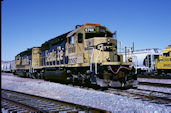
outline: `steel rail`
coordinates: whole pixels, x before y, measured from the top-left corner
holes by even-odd
[[[47,112],[67,112],[65,113],[71,112],[69,113],[74,112],[90,112],[94,113],[97,112],[106,113],[111,111],[102,110],[104,109],[93,108],[89,106],[85,106],[72,103],[66,102],[60,100],[52,99],[44,97],[37,96],[20,92],[13,91],[4,89],[1,89],[1,95],[2,93],[1,99],[5,99],[9,101],[9,103],[14,103],[18,106],[24,106],[27,108],[31,109],[30,111]],[[16,109],[11,109],[10,104],[6,105],[5,108],[8,109],[8,108],[12,111],[16,111]],[[4,106],[5,105],[2,105],[2,109]],[[18,105],[17,104],[18,102]]]

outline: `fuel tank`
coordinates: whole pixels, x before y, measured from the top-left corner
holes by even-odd
[[[66,82],[67,78],[66,80],[67,77],[65,71],[56,69],[57,68],[50,67],[52,68],[46,68],[44,74],[45,79],[48,80],[56,82]]]
[[[18,70],[14,73],[17,75],[21,77],[26,77],[26,72],[22,70]]]

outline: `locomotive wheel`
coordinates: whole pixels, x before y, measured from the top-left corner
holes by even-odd
[[[91,83],[89,79],[86,79],[84,82],[83,86],[88,87],[90,87]]]
[[[13,74],[16,75],[17,75],[16,71],[14,71]]]
[[[119,71],[118,75],[117,73],[117,78],[120,79],[126,78],[125,77],[125,73],[123,71]]]
[[[32,75],[37,79],[41,79],[41,76],[39,72],[37,72]]]
[[[29,72],[26,72],[26,77],[28,77],[29,79],[30,75],[29,77]]]
[[[122,71],[119,71],[118,75],[117,73],[117,78],[121,84],[121,87],[124,87],[126,82],[127,76],[126,78],[126,73]]]
[[[38,79],[41,79],[41,75],[38,71],[37,75]]]

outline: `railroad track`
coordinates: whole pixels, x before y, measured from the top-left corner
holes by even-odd
[[[152,89],[150,90],[148,90],[148,87],[153,86],[157,87],[158,88],[171,88],[171,86],[168,82],[167,84],[161,83],[153,83],[155,82],[154,80],[152,84],[152,82],[147,82],[149,81],[146,82],[142,81],[144,82],[139,82],[139,85],[146,85],[147,87],[147,89],[129,89],[125,90],[109,88],[102,89],[104,88],[96,89],[96,90],[100,91],[104,91],[104,92],[118,95],[125,96],[137,99],[140,99],[144,101],[148,101],[154,103],[167,105],[165,106],[171,106],[171,92],[167,93],[166,92],[156,91]],[[95,89],[87,87],[83,87],[76,85],[72,85],[72,84],[69,86],[82,88],[88,90],[93,90]]]
[[[112,94],[123,96],[130,97],[136,99],[141,99],[143,101],[147,101],[152,103],[163,104],[167,106],[171,106],[171,93],[170,93],[159,91],[144,89],[136,88],[138,89],[132,89],[118,88],[120,89],[112,88],[102,88],[96,89],[85,87],[81,87],[79,88],[83,88],[87,90],[96,90]],[[150,85],[154,86],[158,86],[168,88],[169,84],[165,84],[161,85],[161,83],[146,83],[148,84],[143,84],[148,86]],[[71,85],[70,86],[74,87],[78,87],[80,86],[75,86]],[[156,84],[158,85],[153,85]]]
[[[152,103],[163,104],[167,106],[171,106],[171,93],[166,93],[162,92],[154,91],[143,89],[136,89],[122,90],[110,88],[107,90],[105,90],[105,92],[114,94],[123,96],[130,97],[136,99],[141,99],[143,101],[148,101]]]
[[[171,88],[171,84],[158,83],[146,82],[139,82],[139,85],[144,85],[151,86],[162,87],[167,88]]]
[[[150,78],[163,79],[171,79],[171,74],[169,75],[164,75],[166,74],[160,75],[155,74],[149,75],[151,74],[147,74],[141,75],[143,74],[138,74],[138,78]]]
[[[163,79],[159,78],[161,79],[153,78],[138,78],[139,85],[153,86],[157,87],[170,88],[171,88],[171,79]]]
[[[106,90],[105,91],[105,92],[119,95],[124,96],[131,97],[136,99],[140,99],[144,101],[148,101],[154,103],[167,105],[165,106],[171,106],[171,92],[166,92],[162,90],[164,89],[168,89],[168,91],[171,87],[171,83],[170,85],[169,82],[165,80],[166,82],[166,83],[162,81],[157,81],[160,79],[155,79],[155,82],[154,79],[150,80],[150,77],[147,81],[146,79],[144,80],[140,80],[138,84],[138,88],[136,89],[130,89],[124,90],[109,88]],[[144,88],[140,88],[140,86],[146,86],[145,90]],[[160,88],[162,89],[160,92]],[[152,87],[152,88],[149,87],[153,86]]]
[[[1,100],[1,108],[3,108],[3,110],[7,110],[9,112],[41,112],[49,112],[54,113],[52,112],[58,113],[62,112],[67,113],[74,113],[85,112],[89,113],[90,112],[94,113],[95,112],[99,112],[103,113],[107,112],[107,111],[90,107],[88,106],[84,106],[70,103],[57,100],[41,97],[33,95],[23,93],[19,92],[12,91],[3,89],[1,89],[1,95],[2,93]]]

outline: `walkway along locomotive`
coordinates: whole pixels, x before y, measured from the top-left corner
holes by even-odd
[[[95,84],[105,88],[109,86],[114,87],[123,87],[132,86],[132,87],[136,86],[136,76],[134,73],[134,68],[130,68],[132,63],[131,59],[131,55],[126,57],[129,59],[124,62],[123,59],[123,55],[117,53],[117,39],[112,37],[114,34],[105,27],[99,24],[95,24],[87,23],[83,25],[77,25],[74,30],[71,31],[59,36],[47,41],[40,46],[42,47],[34,47],[18,54],[15,58],[16,67],[15,70],[15,74],[28,77],[42,78],[63,83],[69,83],[87,85],[91,85]]]

